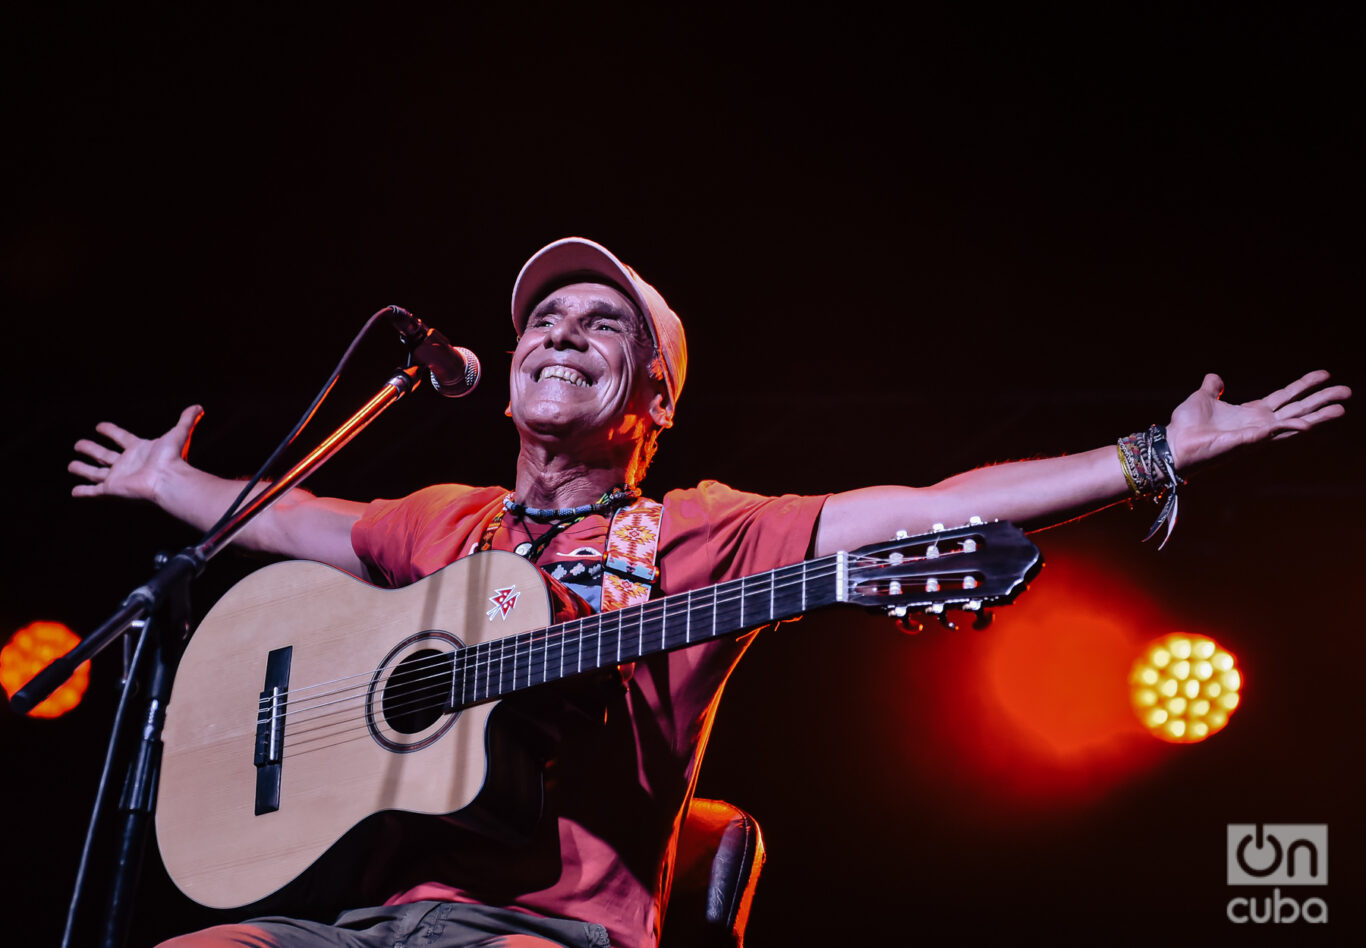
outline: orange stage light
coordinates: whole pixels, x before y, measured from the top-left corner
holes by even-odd
[[[1015,604],[1000,612],[990,630],[947,633],[933,628],[916,640],[923,653],[908,663],[909,693],[930,706],[935,727],[915,729],[897,740],[910,744],[919,767],[935,767],[945,787],[945,806],[968,800],[973,821],[1018,819],[1020,812],[1065,811],[1103,798],[1115,788],[1160,764],[1161,747],[1151,740],[1130,709],[1126,684],[1133,657],[1153,627],[1172,627],[1160,604],[1103,559],[1054,555],[1036,585]]]
[[[56,659],[68,652],[80,642],[79,637],[62,623],[37,621],[17,631],[0,651],[0,685],[7,695],[11,696]],[[60,716],[79,704],[88,686],[90,665],[89,660],[78,667],[75,673],[52,694],[28,712],[29,716],[51,718]]]
[[[1134,663],[1130,676],[1132,706],[1139,719],[1155,737],[1174,743],[1190,743],[1203,740],[1222,729],[1240,702],[1241,676],[1233,655],[1206,636],[1173,633],[1153,641]]]
[[[1164,665],[1140,676],[1155,697],[1142,710],[1164,710],[1163,741],[1154,741],[1143,717],[1134,715],[1132,680],[1136,658],[1159,630],[1179,628],[1178,604],[1167,602],[1123,565],[1102,555],[1053,553],[1043,574],[1025,596],[999,614],[990,630],[947,633],[933,628],[915,640],[917,655],[906,657],[906,704],[890,716],[903,722],[913,715],[932,718],[934,726],[905,728],[885,735],[920,772],[932,767],[943,789],[942,804],[978,825],[994,819],[1009,827],[1022,813],[1070,812],[1089,803],[1105,801],[1119,787],[1174,760],[1175,743],[1189,743],[1225,725],[1243,684],[1232,654],[1201,634],[1178,634],[1157,640],[1168,643]]]

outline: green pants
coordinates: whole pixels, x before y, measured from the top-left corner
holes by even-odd
[[[242,923],[218,926],[167,941],[161,948],[355,948],[571,948],[610,948],[607,932],[601,925],[569,920],[542,918],[510,910],[455,902],[425,901],[404,905],[375,907],[344,912],[332,925],[277,917],[253,919]]]

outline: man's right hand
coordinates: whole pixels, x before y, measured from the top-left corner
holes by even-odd
[[[174,426],[160,437],[145,440],[108,421],[97,424],[96,431],[116,447],[85,438],[76,443],[75,450],[90,460],[72,460],[67,470],[89,483],[78,484],[71,490],[74,497],[116,496],[151,501],[171,515],[201,530],[208,530],[238,497],[244,483],[214,476],[191,465],[186,458],[192,432],[204,413],[196,404],[185,409]],[[332,498],[317,497],[297,487],[282,496],[235,537],[234,542],[257,550],[327,563],[362,577],[367,574],[350,541],[351,527],[364,511],[364,504]]]
[[[102,422],[96,426],[96,432],[114,444],[114,448],[90,439],[78,440],[73,448],[94,463],[78,459],[68,464],[68,471],[90,482],[72,487],[73,497],[117,496],[158,502],[160,487],[175,465],[185,463],[192,431],[204,414],[201,406],[193,405],[184,409],[174,427],[156,439],[144,439],[110,422]]]

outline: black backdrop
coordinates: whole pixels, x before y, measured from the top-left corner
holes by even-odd
[[[989,461],[1092,447],[1159,419],[1211,369],[1225,374],[1230,399],[1248,399],[1320,365],[1359,385],[1360,229],[1359,19],[1326,5],[1258,6],[1233,13],[1142,5],[1012,13],[954,6],[892,10],[531,5],[278,9],[268,4],[75,11],[24,3],[4,14],[5,206],[0,258],[10,410],[3,430],[8,562],[0,629],[47,617],[88,632],[147,574],[151,555],[194,538],[152,509],[70,499],[69,445],[106,417],[145,434],[165,429],[192,400],[208,409],[191,457],[221,474],[248,474],[292,422],[369,312],[400,302],[484,357],[484,384],[456,404],[421,394],[389,414],[310,484],[318,491],[361,499],[397,495],[433,481],[508,482],[516,440],[504,417],[508,294],[520,262],[545,241],[574,232],[606,242],[663,291],[687,323],[693,364],[679,416],[645,485],[657,493],[711,476],[757,492],[828,491],[887,481],[922,483]],[[968,676],[975,646],[940,632],[906,640],[862,614],[826,614],[762,637],[732,681],[699,790],[743,804],[764,822],[772,856],[750,926],[752,945],[855,944],[891,927],[910,937],[1056,936],[1194,943],[1227,934],[1222,846],[1226,822],[1328,822],[1333,841],[1330,936],[1358,930],[1362,842],[1358,675],[1364,657],[1354,605],[1362,521],[1360,422],[1354,419],[1196,479],[1174,542],[1161,554],[1136,542],[1147,521],[1120,508],[1037,538],[1051,564],[1102,562],[1193,626],[1223,630],[1264,689],[1224,734],[1072,806],[1011,803],[1008,775],[959,767],[939,709],[918,696],[945,671]],[[100,657],[85,704],[57,722],[0,716],[5,772],[7,942],[55,943],[114,698],[115,657]],[[138,945],[206,920],[166,882],[152,856],[134,928]],[[376,336],[322,418],[335,421],[386,378],[397,346]],[[229,553],[195,588],[201,610],[259,561]]]

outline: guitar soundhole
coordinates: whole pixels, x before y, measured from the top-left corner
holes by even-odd
[[[366,722],[372,738],[383,747],[396,753],[414,753],[431,745],[448,732],[460,715],[450,707],[455,653],[464,646],[456,636],[441,630],[427,630],[409,636],[394,647],[377,667],[367,690],[365,705]]]
[[[381,711],[385,721],[394,731],[404,734],[415,734],[423,731],[439,720],[444,711],[451,678],[452,658],[450,653],[443,653],[433,649],[422,649],[409,654],[394,669],[385,685],[381,701]]]

